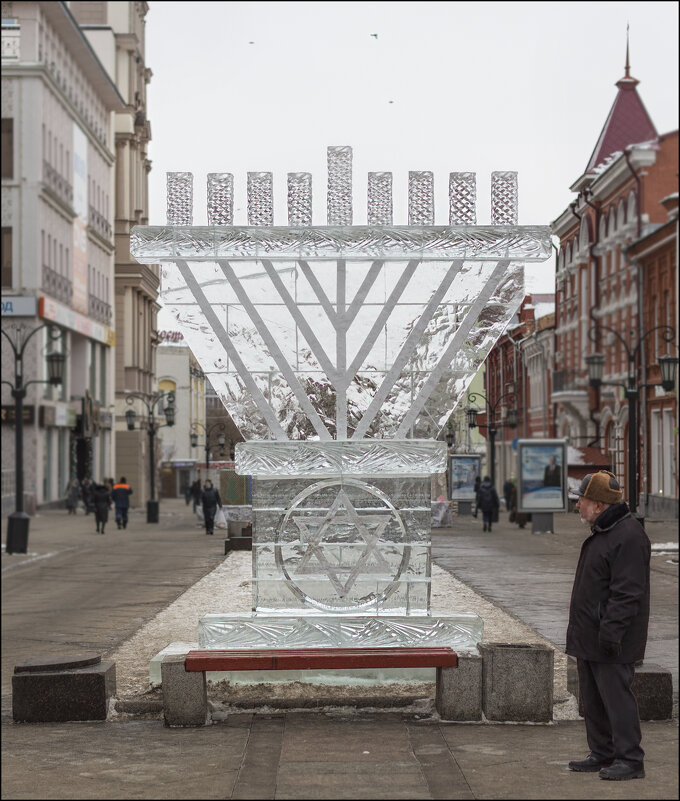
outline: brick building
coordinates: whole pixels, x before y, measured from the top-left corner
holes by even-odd
[[[659,382],[657,359],[667,353],[677,356],[677,340],[670,346],[656,331],[637,346],[644,333],[658,325],[675,326],[677,287],[675,259],[677,243],[678,131],[659,135],[637,91],[638,81],[631,76],[628,57],[624,77],[617,82],[618,93],[584,172],[571,187],[577,197],[552,224],[553,233],[561,240],[556,274],[555,367],[551,400],[554,405],[556,436],[567,437],[572,445],[600,449],[624,485],[628,501],[632,483],[627,475],[629,403],[623,388],[631,371],[640,385]],[[641,391],[638,420],[637,503],[647,503],[649,511],[677,514],[677,403],[675,391],[669,394],[656,387]],[[605,356],[603,384],[599,389],[590,388],[585,357],[598,352]]]

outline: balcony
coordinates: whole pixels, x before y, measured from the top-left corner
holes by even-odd
[[[583,370],[575,369],[558,370],[553,373],[553,380],[552,387],[553,393],[558,392],[583,391],[587,390],[588,380]]]
[[[43,182],[53,194],[70,208],[73,208],[73,188],[69,182],[64,178],[45,160],[43,160]]]
[[[88,224],[90,228],[106,240],[110,242],[112,239],[112,227],[106,218],[97,211],[93,206],[89,206]]]
[[[42,289],[56,299],[69,306],[71,305],[73,294],[72,282],[66,277],[61,275],[44,264],[42,270]]]
[[[88,313],[90,317],[106,325],[110,325],[112,314],[111,306],[95,296],[89,293],[88,309]]]

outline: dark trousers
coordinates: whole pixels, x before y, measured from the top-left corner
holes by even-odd
[[[108,508],[99,507],[95,507],[95,519],[97,524],[102,524],[102,527],[108,520]]]
[[[217,507],[205,507],[204,505],[203,510],[204,514],[205,526],[207,532],[213,532],[214,528],[214,519],[217,511]]]
[[[128,507],[117,506],[115,507],[116,521],[117,523],[126,526],[128,521]]]
[[[637,703],[631,688],[634,672],[634,664],[610,664],[577,659],[579,683],[583,701],[587,740],[591,753],[599,760],[621,759],[627,762],[642,763],[644,758],[644,752],[640,745],[641,739],[641,730]]]

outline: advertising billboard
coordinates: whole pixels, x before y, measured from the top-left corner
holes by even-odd
[[[475,501],[475,479],[480,476],[481,464],[481,456],[477,454],[454,454],[450,456],[449,464],[450,486],[450,500],[460,500]]]
[[[518,512],[543,512],[547,513],[567,511],[567,440],[555,439],[528,439],[518,441],[519,477]]]

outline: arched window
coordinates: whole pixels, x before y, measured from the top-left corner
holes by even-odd
[[[637,199],[635,191],[631,190],[628,197],[627,210],[627,220],[631,223],[637,220],[638,215],[637,204]]]
[[[624,199],[622,198],[619,202],[617,210],[617,230],[621,231],[625,228],[627,220],[626,219],[626,204]]]
[[[591,235],[591,222],[589,216],[584,216],[581,221],[578,244],[579,254],[583,259],[587,254],[587,250],[592,238]]]
[[[604,242],[607,238],[607,215],[603,214],[600,219],[599,232],[599,238],[600,242]]]

